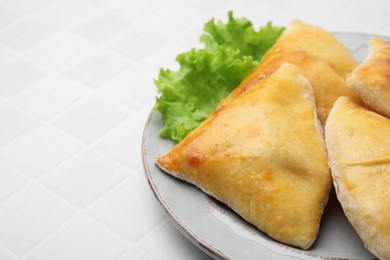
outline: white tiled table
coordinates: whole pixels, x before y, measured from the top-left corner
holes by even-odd
[[[203,24],[211,18],[226,19],[228,10],[233,10],[236,17],[247,16],[258,26],[271,20],[277,25],[287,25],[291,19],[298,19],[335,31],[350,31],[390,35],[390,2],[383,0],[334,0],[330,1],[292,0],[232,1],[216,0],[171,0],[167,1],[149,0],[0,0],[0,259],[209,259],[206,255],[190,243],[169,223],[147,184],[141,161],[141,135],[146,118],[153,105],[156,90],[153,83],[160,67],[177,68],[173,58],[180,52],[199,45],[198,40]]]

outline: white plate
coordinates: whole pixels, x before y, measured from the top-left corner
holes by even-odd
[[[228,208],[193,186],[168,175],[162,172],[154,163],[157,157],[166,153],[174,146],[173,142],[159,138],[159,132],[162,127],[161,115],[152,111],[145,125],[142,148],[145,171],[150,185],[156,197],[166,212],[173,224],[193,243],[212,257],[226,259],[252,259],[256,258],[267,259],[355,259],[372,259],[376,258],[366,250],[361,241],[347,220],[337,200],[333,190],[323,216],[319,234],[315,243],[309,250],[302,250],[282,244],[269,238],[268,236],[249,224]],[[334,33],[351,51],[355,57],[360,61],[366,56],[368,43],[371,35],[352,33]]]

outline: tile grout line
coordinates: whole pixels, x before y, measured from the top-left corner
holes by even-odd
[[[12,197],[17,194],[19,194],[23,191],[29,189],[30,187],[37,186],[45,190],[71,208],[72,212],[68,218],[63,222],[56,227],[51,231],[41,240],[37,243],[31,248],[26,251],[22,256],[16,255],[24,259],[36,248],[40,245],[52,240],[52,236],[53,237],[65,227],[69,226],[73,222],[82,217],[87,217],[98,223],[106,229],[107,229],[112,233],[119,237],[127,243],[131,245],[135,245],[129,241],[118,233],[108,227],[103,223],[89,215],[90,208],[96,205],[101,200],[120,187],[125,185],[127,180],[130,178],[127,176],[120,181],[105,192],[94,200],[87,206],[83,208],[80,208],[58,194],[41,183],[31,183],[27,184],[22,188],[18,191],[13,193],[11,196]],[[2,207],[4,203],[0,202],[0,208]],[[5,248],[3,244],[0,243],[0,248],[3,247]],[[6,248],[10,252],[15,255],[15,253]]]
[[[2,244],[0,242],[0,249],[4,250],[5,251],[11,255],[16,258],[21,257],[6,247]]]
[[[45,127],[53,128],[58,131],[62,134],[76,141],[81,147],[77,149],[74,153],[63,160],[58,164],[52,167],[43,173],[37,178],[33,178],[16,168],[11,164],[4,160],[8,166],[12,166],[12,169],[14,169],[19,173],[28,178],[32,181],[39,182],[47,175],[51,172],[64,165],[81,154],[91,149],[103,156],[113,161],[117,164],[121,165],[121,168],[124,168],[128,170],[134,170],[129,166],[124,164],[118,160],[97,149],[96,150],[96,145],[106,136],[110,134],[110,132],[120,127],[124,124],[131,119],[131,115],[128,115],[115,125],[111,128],[105,133],[101,135],[95,140],[90,143],[86,143],[78,138],[59,128],[54,124],[50,120],[43,123],[41,119],[30,113],[31,116],[35,118],[33,119],[41,121],[41,122],[34,126],[30,131],[39,127]],[[0,151],[9,145],[23,137],[27,133],[24,133],[19,136],[8,142],[0,147]],[[25,113],[26,111],[18,106],[15,106],[12,102],[12,106]]]
[[[21,259],[26,259],[33,253],[36,248],[39,248],[39,246],[47,243],[51,241],[56,237],[58,233],[60,233],[65,230],[75,222],[79,217],[80,213],[76,211],[73,211],[67,219],[60,224],[50,232],[41,240],[32,247],[25,252],[21,257]]]

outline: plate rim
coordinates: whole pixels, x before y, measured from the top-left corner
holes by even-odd
[[[164,209],[164,213],[168,216],[170,221],[180,232],[182,234],[200,249],[211,257],[218,259],[229,259],[226,255],[216,248],[197,236],[194,232],[183,223],[170,208],[165,201],[158,190],[157,186],[153,180],[153,176],[151,175],[151,171],[149,167],[147,156],[146,142],[148,130],[152,117],[155,112],[153,108],[152,108],[148,115],[147,119],[144,125],[143,133],[142,138],[142,158],[145,171],[148,183],[153,193],[160,205]]]

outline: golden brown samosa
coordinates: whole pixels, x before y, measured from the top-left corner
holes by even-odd
[[[335,103],[327,121],[325,129],[326,143],[333,180],[338,198],[346,215],[369,251],[381,259],[390,259],[390,120],[355,103],[346,97],[340,97]]]
[[[222,106],[241,94],[261,80],[276,71],[283,62],[288,62],[297,66],[304,75],[308,78],[312,85],[316,102],[318,116],[323,126],[335,100],[340,96],[350,96],[356,99],[354,94],[347,86],[345,80],[345,76],[353,70],[358,64],[347,48],[330,33],[320,28],[297,21],[292,21],[273,46],[265,55],[256,69],[246,77],[242,83],[225,99],[220,102],[220,106]]]
[[[318,233],[321,218],[331,185],[331,177],[328,166],[325,145],[316,113],[313,93],[310,83],[293,64],[285,63],[265,80],[257,82],[247,91],[216,111],[205,121],[167,154],[158,158],[156,163],[161,169],[174,176],[194,184],[205,192],[226,204],[245,219],[273,238],[281,242],[306,249],[312,245]]]
[[[376,37],[371,39],[369,47],[369,53],[365,60],[347,77],[347,82],[351,88],[357,92],[364,104],[379,113],[389,118],[390,118],[390,41],[386,41]]]

